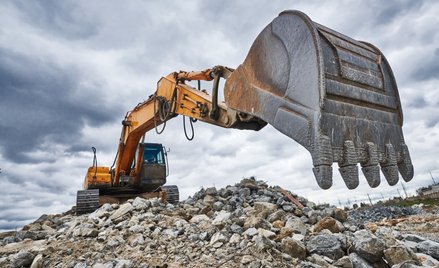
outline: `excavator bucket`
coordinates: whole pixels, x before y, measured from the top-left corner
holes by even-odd
[[[414,172],[408,149],[405,143],[402,130],[403,118],[397,86],[391,69],[384,55],[374,46],[368,43],[357,41],[313,21],[306,15],[298,11],[284,11],[261,32],[253,44],[244,62],[228,78],[225,85],[225,101],[230,108],[259,117],[306,148],[311,154],[314,166],[313,171],[319,186],[324,189],[331,187],[333,174],[332,163],[337,161],[341,175],[348,189],[355,189],[359,183],[359,174],[357,164],[361,165],[363,173],[370,187],[377,187],[380,183],[380,168],[389,185],[395,185],[398,181],[398,170],[405,181],[411,180]]]

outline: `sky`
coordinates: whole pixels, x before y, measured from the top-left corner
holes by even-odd
[[[116,153],[122,120],[126,112],[153,93],[160,77],[179,70],[202,70],[219,64],[235,68],[243,61],[252,43],[261,30],[284,10],[300,10],[317,22],[353,38],[374,44],[383,52],[392,67],[399,89],[404,116],[403,130],[415,170],[415,179],[403,185],[409,193],[432,182],[429,171],[439,178],[439,92],[437,88],[439,76],[439,2],[434,1],[203,1],[28,1],[0,1],[0,119],[0,230],[17,229],[44,214],[65,212],[75,204],[76,191],[81,189],[84,176],[93,159],[91,147],[97,147],[98,165],[110,166]],[[367,194],[374,199],[402,194],[402,184],[391,188],[383,178],[380,187],[371,189],[360,174],[360,187],[349,191],[335,171],[333,187],[322,191],[313,178],[311,155],[302,147],[270,126],[258,132],[224,129],[200,122],[195,123],[195,140],[186,141],[180,116],[168,123],[163,135],[158,135],[153,131],[147,133],[145,141],[163,143],[169,150],[170,175],[167,184],[178,184],[182,200],[204,187],[233,185],[243,178],[253,176],[272,185],[278,185],[318,203],[328,202],[336,205],[367,200]],[[210,88],[211,84],[203,83],[203,87]]]

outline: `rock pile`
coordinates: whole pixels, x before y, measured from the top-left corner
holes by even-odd
[[[359,227],[363,226],[366,222],[375,222],[380,221],[384,219],[393,219],[398,218],[404,216],[416,215],[424,213],[421,207],[414,206],[408,207],[388,206],[378,205],[380,204],[365,208],[360,208],[356,210],[352,210],[349,214],[349,222],[354,224]]]
[[[439,244],[416,235],[401,234],[388,227],[378,227],[372,232],[347,222],[348,215],[346,211],[326,205],[318,205],[291,193],[305,207],[301,209],[282,194],[279,187],[270,187],[265,183],[252,178],[243,180],[234,186],[228,186],[222,189],[210,188],[201,190],[192,197],[176,205],[164,204],[155,199],[149,200],[137,198],[124,204],[106,204],[89,215],[75,216],[71,213],[42,217],[19,232],[1,234],[0,267],[118,267],[317,267],[439,267]]]

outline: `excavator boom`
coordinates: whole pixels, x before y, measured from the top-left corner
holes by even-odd
[[[123,127],[120,140],[118,156],[116,163],[115,174],[124,175],[129,175],[139,142],[144,134],[178,115],[182,115],[211,124],[227,128],[232,128],[258,130],[267,124],[255,117],[250,117],[245,119],[241,119],[243,114],[232,109],[228,109],[225,104],[220,103],[213,107],[212,96],[206,92],[198,90],[185,83],[185,81],[198,80],[205,80],[209,81],[215,79],[211,73],[217,69],[226,67],[218,67],[198,72],[186,72],[172,73],[158,81],[156,92],[145,101],[137,105],[132,111],[128,112],[122,123]],[[208,114],[216,108],[218,114],[216,119],[212,119],[212,117]],[[114,184],[119,185],[119,176],[115,176]]]

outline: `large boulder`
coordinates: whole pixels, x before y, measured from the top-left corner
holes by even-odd
[[[313,228],[313,232],[315,232],[317,233],[325,229],[326,229],[332,232],[333,233],[338,233],[344,230],[342,224],[333,218],[329,216],[327,216],[318,222]]]
[[[354,268],[375,268],[369,262],[357,254],[356,253],[352,253],[349,255],[349,259],[351,260],[353,267]]]
[[[283,252],[289,255],[294,258],[298,258],[302,260],[306,259],[306,248],[304,244],[303,243],[292,238],[286,238],[282,239],[281,244],[282,252]]]
[[[207,215],[203,214],[199,214],[201,215],[196,215],[191,218],[189,222],[195,224],[197,224],[203,221],[210,221],[210,219]]]
[[[383,252],[386,247],[383,241],[372,234],[365,230],[361,230],[354,233],[353,243],[355,251],[362,257],[367,260],[373,263],[381,260],[383,256]]]
[[[259,212],[268,211],[269,214],[273,213],[277,208],[277,205],[272,203],[266,202],[254,202],[254,206],[255,210]]]
[[[333,263],[334,266],[344,268],[353,268],[353,264],[349,256],[344,256]]]
[[[339,208],[334,208],[332,211],[332,217],[333,217],[339,221],[341,222],[345,222],[346,221],[348,217],[348,213],[344,210]]]
[[[11,264],[11,267],[14,268],[29,267],[32,263],[35,257],[35,255],[30,252],[26,251],[21,251],[19,252],[13,256]]]
[[[212,224],[220,228],[222,228],[229,220],[231,216],[231,213],[223,211],[220,211],[212,222]]]
[[[310,239],[306,246],[307,249],[310,254],[314,254],[315,253],[321,255],[326,256],[334,260],[341,258],[344,254],[343,250],[342,250],[340,241],[338,240],[336,236],[328,234],[322,234],[314,236]]]
[[[416,253],[416,255],[419,261],[423,266],[430,267],[439,267],[439,260],[438,260],[434,258],[429,255],[422,253]]]
[[[116,220],[128,213],[132,211],[134,208],[130,203],[126,203],[122,205],[110,216],[109,220]]]
[[[259,228],[270,229],[270,223],[261,217],[252,215],[253,216],[247,217],[244,223],[244,229],[255,227],[253,228]]]
[[[259,187],[255,179],[253,178],[244,178],[246,179],[242,179],[240,183],[241,187],[247,188],[251,190],[257,190]]]
[[[133,204],[134,209],[140,210],[145,209],[146,209],[151,205],[150,201],[140,197],[136,197],[134,200],[132,206]]]
[[[421,242],[417,245],[417,249],[419,253],[420,252],[431,256],[438,260],[439,260],[439,243],[430,240],[426,240],[422,242]]]
[[[402,263],[408,261],[418,261],[416,255],[404,246],[393,246],[383,251],[385,260],[387,261],[390,266],[391,266]]]
[[[299,233],[303,235],[306,235],[309,231],[309,229],[303,221],[299,218],[289,218],[285,224],[285,228],[289,228],[292,229],[294,233]]]
[[[218,232],[214,234],[211,238],[210,245],[212,245],[218,242],[227,242],[228,238],[222,233],[220,232]]]

